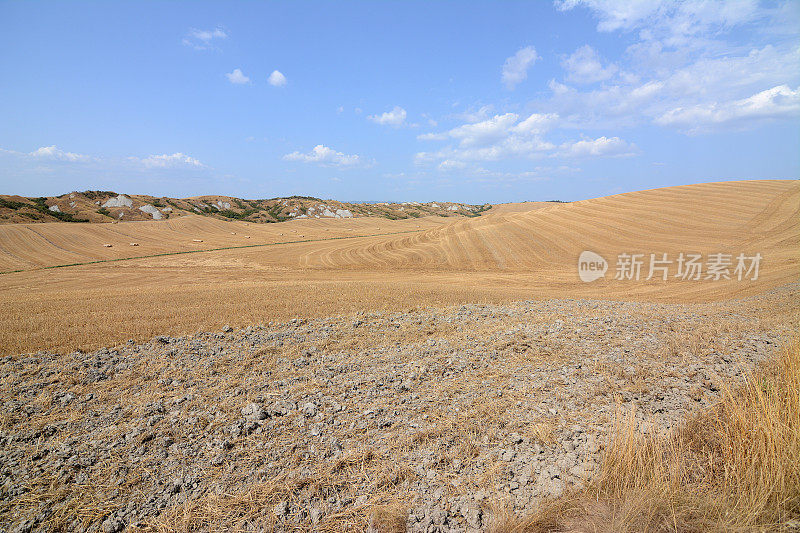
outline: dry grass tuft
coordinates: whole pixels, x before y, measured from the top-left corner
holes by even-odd
[[[408,507],[398,502],[392,502],[388,504],[377,506],[372,510],[369,526],[369,531],[376,533],[404,533],[406,530],[406,524],[408,513]]]
[[[667,435],[658,435],[636,419],[633,412],[619,418],[615,436],[605,455],[601,475],[581,496],[582,502],[569,497],[545,506],[537,513],[522,520],[509,517],[497,521],[492,532],[583,531],[610,531],[619,532],[787,530],[797,526],[800,515],[800,407],[800,345],[794,344],[776,361],[766,366],[734,390],[726,390],[720,402],[691,419],[680,429]]]

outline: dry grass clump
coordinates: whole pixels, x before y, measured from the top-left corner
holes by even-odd
[[[360,532],[368,529],[377,533],[392,533],[405,530],[405,523],[408,513],[408,505],[399,486],[415,476],[409,468],[384,462],[372,448],[346,454],[328,463],[322,464],[312,475],[296,477],[293,472],[287,472],[235,494],[211,494],[169,509],[149,524],[139,529],[150,533],[180,531],[279,531]],[[373,480],[368,490],[364,491],[361,500],[337,512],[321,513],[319,517],[314,518],[309,502],[313,499],[324,502],[327,497],[339,494],[345,495],[352,486],[365,479]],[[298,515],[278,516],[276,509],[291,501],[305,509]],[[325,503],[319,503],[321,510]]]
[[[522,520],[510,517],[495,520],[493,532],[584,531],[610,531],[619,532],[787,530],[800,527],[800,374],[800,345],[794,344],[779,358],[733,390],[726,390],[720,402],[689,420],[682,428],[667,435],[657,435],[650,426],[637,421],[633,412],[619,418],[615,436],[604,457],[601,474],[583,494],[570,496],[546,506],[537,513]]]

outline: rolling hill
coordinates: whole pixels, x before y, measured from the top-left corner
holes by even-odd
[[[374,217],[393,220],[431,216],[477,216],[490,207],[449,202],[403,202],[384,202],[364,203],[342,202],[305,196],[296,196],[257,200],[223,196],[201,196],[181,199],[143,195],[120,194],[110,191],[78,191],[51,197],[28,197],[0,195],[0,223],[65,222],[90,222],[95,223],[146,220],[164,220],[189,215],[199,215],[224,220],[241,220],[260,223],[271,223],[297,219],[312,219]]]
[[[257,224],[190,215],[157,222],[145,221],[116,224],[77,224],[61,223],[0,225],[0,292],[0,343],[8,353],[46,348],[67,349],[105,345],[133,338],[279,320],[374,310],[408,309],[412,307],[564,297],[692,303],[753,296],[800,279],[800,181],[764,180],[700,184],[628,193],[567,204],[497,206],[476,218],[427,216],[418,219],[384,220],[367,217],[292,220],[282,224]],[[586,249],[605,257],[609,267],[604,277],[587,284],[578,279],[577,258]],[[701,254],[704,271],[699,280],[676,277],[680,254]],[[640,279],[614,279],[621,254],[641,254],[642,268]],[[737,255],[762,256],[757,280],[751,273],[739,281],[734,271]],[[724,254],[731,262],[721,279],[707,278],[707,267],[714,254]],[[650,254],[672,261],[666,280],[660,274],[647,279]]]

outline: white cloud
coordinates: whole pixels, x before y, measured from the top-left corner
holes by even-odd
[[[559,120],[559,116],[553,113],[543,114],[537,113],[533,113],[524,120],[518,123],[513,129],[514,133],[525,134],[531,134],[540,135],[545,133],[553,127]]]
[[[519,50],[516,54],[506,59],[502,71],[502,81],[509,90],[513,90],[518,84],[527,78],[527,71],[535,62],[539,57],[533,47],[529,46]]]
[[[552,143],[538,138],[527,139],[516,136],[509,136],[493,144],[485,146],[472,148],[450,147],[434,152],[420,152],[415,155],[415,163],[422,164],[446,160],[459,161],[494,161],[517,158],[534,158],[545,155],[555,147]]]
[[[268,79],[269,84],[276,87],[281,87],[287,85],[287,80],[285,76],[279,70],[274,70],[270,75]]]
[[[28,155],[39,158],[72,162],[85,161],[92,159],[90,156],[64,151],[53,145],[51,146],[41,147],[29,153]]]
[[[645,20],[655,15],[659,10],[659,2],[654,0],[556,0],[555,4],[558,9],[564,11],[580,6],[584,6],[595,12],[599,19],[598,30],[607,32],[622,29],[631,29]]]
[[[239,85],[243,84],[247,84],[250,82],[250,78],[244,75],[242,71],[238,67],[230,73],[226,73],[225,75],[231,83]]]
[[[794,90],[785,84],[762,91],[747,98],[728,102],[705,104],[686,107],[680,107],[670,110],[656,119],[656,123],[661,125],[674,126],[686,129],[690,133],[694,133],[720,125],[735,125],[743,122],[793,118],[800,116],[800,87]]]
[[[759,0],[704,1],[647,0],[556,0],[555,4],[558,9],[564,11],[583,6],[591,10],[598,19],[598,30],[604,32],[641,30],[640,37],[644,39],[657,38],[673,45],[690,43],[695,36],[709,34],[753,21],[764,16],[764,12],[758,9]]]
[[[210,179],[214,170],[205,166],[196,159],[182,153],[155,155],[145,157],[127,156],[84,155],[66,151],[53,146],[44,146],[29,152],[0,149],[0,158],[6,169],[11,168],[19,172],[19,176],[26,176],[34,180],[48,176],[71,180],[85,188],[96,187],[111,180],[120,180],[133,185],[157,181],[164,178],[164,172],[169,173],[171,179]],[[52,185],[58,185],[55,180]]]
[[[546,139],[544,135],[562,123],[561,117],[553,113],[532,113],[522,121],[517,113],[505,113],[477,123],[462,125],[441,133],[430,133],[417,136],[420,141],[435,141],[458,140],[457,144],[432,152],[420,152],[415,155],[415,162],[420,165],[435,163],[441,171],[465,168],[464,163],[470,161],[494,161],[519,158],[532,159],[549,156],[566,158],[583,157],[602,157],[632,155],[636,153],[636,147],[617,137],[602,137],[595,139],[586,139],[564,143],[559,146]]]
[[[534,113],[518,123],[520,116],[515,113],[505,113],[480,122],[461,125],[446,132],[422,134],[418,136],[418,140],[440,140],[455,139],[459,141],[459,145],[463,147],[485,146],[494,144],[511,136],[538,136],[549,130],[558,119],[558,114],[542,114]]]
[[[415,155],[416,163],[421,164],[439,161],[441,169],[454,168],[454,161],[493,161],[509,158],[524,157],[528,158],[540,156],[555,148],[553,144],[543,139],[542,135],[558,121],[558,116],[554,114],[542,114],[534,113],[521,121],[517,113],[505,113],[480,122],[462,125],[441,133],[430,133],[417,136],[420,141],[441,141],[453,139],[458,141],[457,146],[450,146],[435,152],[421,152]]]
[[[322,166],[349,167],[355,166],[360,164],[363,160],[357,155],[350,155],[338,152],[321,144],[316,146],[309,153],[302,153],[297,151],[284,155],[283,159],[289,161],[298,161],[308,163],[316,163]]]
[[[722,106],[783,84],[793,87],[800,83],[800,70],[796,69],[800,58],[798,15],[800,11],[792,0],[767,3],[756,0],[694,0],[555,0],[556,7],[563,11],[585,7],[598,21],[597,30],[604,32],[630,32],[635,39],[619,59],[627,61],[618,71],[617,84],[587,93],[564,86],[554,86],[554,95],[558,101],[556,108],[561,114],[574,116],[576,123],[622,118],[629,124],[651,120],[666,126],[679,123],[665,115],[674,110]],[[578,83],[614,74],[595,61],[578,61],[585,69],[586,76],[576,76],[566,61],[564,67],[571,75],[566,79]]]
[[[228,37],[227,33],[223,29],[218,27],[212,30],[207,30],[191,29],[183,39],[182,43],[197,50],[205,50],[213,48],[213,44],[215,40],[222,40]]]
[[[514,113],[508,113],[501,115],[497,115],[487,120],[471,124],[467,124],[457,127],[445,132],[435,134],[431,133],[418,136],[419,140],[444,140],[450,138],[459,139],[461,146],[477,146],[490,144],[506,136],[512,125],[518,120],[519,116]]]
[[[379,115],[369,115],[367,118],[375,123],[383,125],[388,125],[396,127],[402,126],[405,122],[407,115],[406,110],[396,105],[391,111],[385,112]]]
[[[130,160],[139,160],[146,168],[166,168],[189,167],[199,168],[204,166],[200,161],[185,154],[180,152],[169,155],[170,154],[152,155],[141,159],[133,157]]]
[[[527,170],[516,172],[501,171],[488,169],[483,167],[458,161],[445,160],[436,168],[443,174],[457,177],[461,183],[487,183],[496,184],[503,183],[510,184],[522,182],[532,182],[549,181],[555,177],[573,174],[580,172],[581,168],[566,165],[526,167]],[[406,176],[392,176],[401,178]]]
[[[562,65],[567,72],[567,79],[576,83],[594,83],[606,80],[610,78],[617,72],[618,68],[615,64],[610,64],[605,67],[602,66],[599,55],[595,49],[588,45],[584,45],[563,61]]]
[[[437,169],[444,171],[455,170],[459,170],[463,169],[467,167],[467,163],[457,160],[445,159],[438,165]]]
[[[559,151],[554,155],[564,157],[622,157],[635,155],[637,151],[636,146],[628,143],[618,137],[607,137],[603,136],[596,139],[586,139],[574,142],[568,142],[561,145]]]
[[[205,167],[202,163],[196,159],[180,152],[172,154],[153,155],[143,158],[132,156],[120,159],[116,158],[97,157],[65,151],[53,145],[41,147],[31,152],[20,152],[12,150],[0,149],[0,151],[22,157],[54,161],[77,162],[89,162],[102,163],[106,165],[120,165],[126,162],[133,162],[149,168],[161,168],[187,166],[192,167]]]
[[[482,106],[476,111],[469,111],[461,113],[455,114],[454,117],[463,120],[464,122],[471,123],[477,122],[485,120],[490,117],[495,108],[492,104]]]
[[[727,106],[761,92],[783,85],[794,87],[800,84],[800,72],[795,68],[800,60],[800,48],[766,45],[743,53],[714,57],[691,53],[681,64],[651,71],[644,70],[627,76],[620,75],[615,83],[587,91],[552,80],[550,84],[552,96],[547,106],[565,119],[564,126],[579,128],[602,128],[634,126],[642,123],[653,122],[659,125],[686,129],[687,124],[677,116],[693,109],[712,109]],[[741,114],[740,127],[754,126],[763,122],[756,113]]]
[[[427,113],[423,113],[421,114],[422,118],[426,119],[428,125],[432,127],[434,127],[438,126],[438,122],[429,115]]]

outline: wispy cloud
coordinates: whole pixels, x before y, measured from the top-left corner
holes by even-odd
[[[770,121],[795,119],[798,115],[796,88],[800,83],[800,49],[797,45],[800,26],[795,24],[793,30],[780,22],[787,17],[789,2],[778,3],[777,7],[761,6],[757,0],[730,2],[700,2],[662,1],[632,2],[625,0],[556,0],[556,6],[563,11],[585,7],[596,18],[600,32],[629,32],[633,40],[616,62],[604,62],[597,51],[587,45],[580,48],[562,62],[564,78],[550,80],[551,98],[538,103],[543,107],[568,119],[563,126],[571,128],[620,129],[649,123],[691,134],[709,132],[722,125],[740,129],[752,129]],[[750,41],[742,41],[733,34],[755,28],[756,23],[771,30],[752,33]],[[602,86],[585,88],[579,86],[603,81]]]
[[[321,144],[316,146],[309,153],[302,153],[297,151],[284,155],[283,159],[289,161],[297,161],[307,163],[314,163],[321,166],[338,167],[353,167],[365,163],[360,156],[354,154],[350,155],[339,152]]]
[[[661,39],[672,45],[685,44],[697,36],[710,34],[759,19],[765,15],[765,11],[759,9],[759,0],[713,1],[698,2],[694,1],[653,0],[642,1],[620,0],[556,0],[555,4],[558,9],[564,11],[580,7],[588,8],[598,19],[598,30],[603,32],[643,30],[641,37]]]
[[[189,167],[201,168],[205,166],[199,160],[180,152],[172,154],[151,155],[144,158],[138,159],[146,168],[166,168]],[[130,158],[136,161],[137,158]]]
[[[567,79],[577,83],[593,83],[606,80],[610,78],[617,72],[618,68],[615,64],[610,64],[604,67],[601,62],[598,52],[589,45],[585,45],[579,48],[562,62],[562,64],[567,73]]]
[[[52,160],[56,160],[74,162],[88,161],[93,159],[91,156],[65,151],[58,148],[54,145],[41,147],[27,154],[33,157]]]
[[[0,153],[3,153],[14,156],[34,160],[74,163],[94,161],[100,159],[92,156],[65,151],[54,145],[44,146],[30,152],[24,152],[15,150],[0,148]]]
[[[787,85],[782,85],[762,91],[747,98],[728,102],[712,103],[676,108],[665,113],[656,119],[656,123],[661,125],[674,126],[684,129],[689,133],[696,133],[722,126],[729,127],[758,121],[795,118],[800,116],[800,87],[793,90]]]
[[[585,157],[626,157],[634,155],[639,152],[635,145],[627,142],[617,137],[607,137],[603,136],[595,139],[585,139],[578,141],[563,143],[555,156],[576,158]]]
[[[238,85],[241,85],[250,83],[250,78],[244,75],[242,71],[238,67],[231,72],[225,74],[230,83]]]
[[[501,80],[509,90],[513,90],[518,84],[527,78],[527,71],[535,62],[539,57],[536,51],[533,47],[529,46],[519,50],[512,56],[507,58],[503,66]]]
[[[206,50],[214,48],[214,43],[217,41],[227,39],[228,35],[222,28],[218,27],[211,30],[204,30],[191,28],[181,42],[186,46],[199,50]]]
[[[416,154],[415,161],[422,164],[439,161],[440,168],[455,168],[458,161],[494,161],[512,158],[529,158],[542,156],[555,149],[555,145],[545,139],[543,135],[559,122],[559,117],[554,114],[544,114],[534,113],[520,120],[520,115],[513,113],[504,113],[479,122],[463,124],[444,132],[423,134],[417,138],[424,141],[441,141],[454,140],[458,143],[434,152],[421,152]]]
[[[170,154],[156,154],[143,157],[136,156],[120,157],[110,157],[81,154],[67,151],[52,145],[41,147],[30,152],[25,152],[0,148],[0,154],[5,154],[15,157],[23,163],[36,165],[36,171],[51,169],[85,171],[89,170],[105,172],[149,173],[158,169],[211,170],[195,158],[181,152]]]
[[[398,106],[396,106],[391,110],[378,115],[369,115],[367,118],[371,121],[383,125],[389,125],[395,127],[400,127],[405,123],[407,116],[406,110]]]

